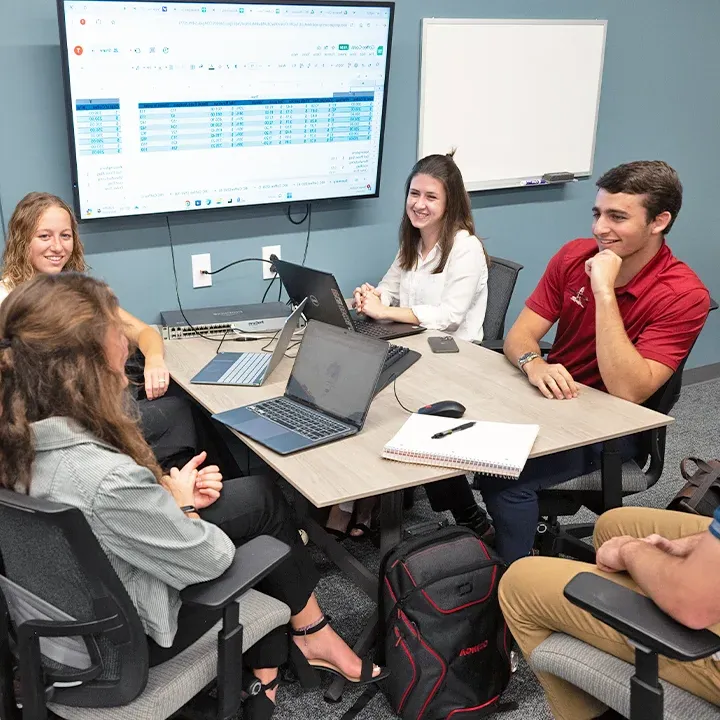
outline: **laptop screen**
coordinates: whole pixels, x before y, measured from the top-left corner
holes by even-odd
[[[285,393],[288,397],[303,402],[357,427],[361,427],[370,405],[379,374],[384,364],[388,346],[386,342],[366,337],[357,333],[314,321],[309,321]]]
[[[304,313],[308,320],[315,320],[339,327],[354,329],[350,314],[333,275],[325,272],[283,261],[277,261],[275,267],[290,298],[297,303],[303,298],[307,298]]]

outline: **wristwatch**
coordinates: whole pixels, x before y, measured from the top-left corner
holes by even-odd
[[[524,366],[531,361],[540,357],[540,354],[533,351],[525,353],[518,359],[517,364],[520,370],[525,374],[527,374],[525,370],[524,371]]]
[[[195,506],[191,505],[181,506],[180,509],[181,511],[186,514],[193,513],[197,513],[197,510]]]

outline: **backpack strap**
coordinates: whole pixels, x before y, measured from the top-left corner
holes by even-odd
[[[697,476],[701,474],[715,474],[716,478],[720,470],[720,465],[717,464],[713,465],[700,458],[690,456],[682,460],[680,464],[681,469],[681,473],[684,479],[695,486],[699,485],[699,480]],[[693,463],[699,469],[694,473],[690,473],[687,467],[689,463]]]
[[[372,684],[367,687],[354,703],[339,720],[353,720],[363,710],[378,691],[378,684]]]

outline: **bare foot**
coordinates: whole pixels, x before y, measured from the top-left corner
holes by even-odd
[[[351,680],[359,681],[361,676],[362,661],[329,624],[315,633],[306,635],[294,636],[293,639],[308,661],[321,661],[339,670]],[[373,667],[373,677],[377,676],[382,670],[377,666]]]

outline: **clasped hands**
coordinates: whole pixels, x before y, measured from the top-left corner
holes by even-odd
[[[169,475],[162,476],[161,484],[174,498],[179,507],[191,505],[200,510],[208,507],[220,497],[223,477],[217,465],[209,465],[200,469],[208,454],[204,451],[192,458],[182,469],[172,468]]]
[[[354,306],[358,312],[377,320],[381,320],[385,318],[387,308],[380,300],[381,291],[366,282],[363,285],[355,289],[353,295]]]

